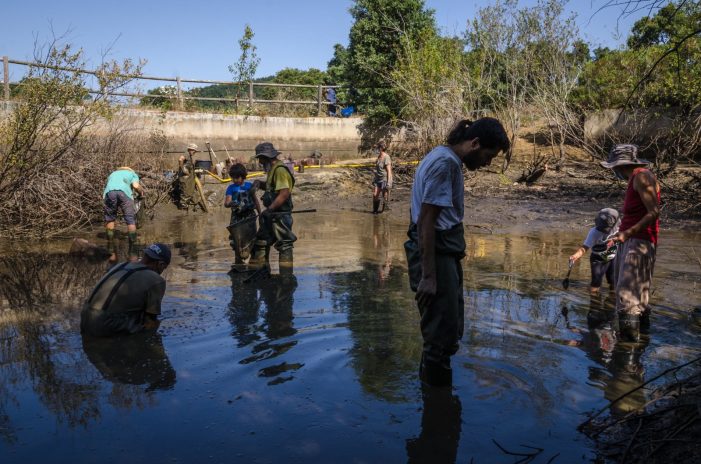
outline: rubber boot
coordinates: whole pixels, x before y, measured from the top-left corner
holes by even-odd
[[[623,341],[635,342],[639,342],[640,338],[640,316],[626,313],[618,313],[619,321],[619,332]]]
[[[136,243],[137,236],[137,232],[133,231],[134,232],[128,232],[128,240],[130,244],[132,244]]]
[[[268,260],[269,254],[269,247],[265,245],[265,242],[260,243],[256,242],[253,247],[251,253],[249,262],[249,266],[258,267],[264,266]]]
[[[113,241],[115,236],[115,230],[113,229],[106,229],[106,234],[108,242],[111,241]]]
[[[379,212],[380,200],[378,199],[373,199],[373,214],[378,214]]]
[[[650,325],[650,320],[651,310],[648,306],[640,316],[640,328],[643,333],[649,333]]]
[[[280,266],[292,266],[293,262],[293,248],[290,248],[280,251],[279,256],[279,262]]]

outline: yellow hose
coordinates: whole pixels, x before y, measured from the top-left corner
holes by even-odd
[[[376,163],[358,163],[356,164],[332,164],[320,166],[318,165],[306,165],[303,169],[317,169],[322,168],[326,169],[343,168],[352,168],[373,167]],[[215,174],[205,170],[202,171],[221,183],[228,183],[232,181],[229,177],[225,178],[221,178]],[[248,173],[248,177],[256,177],[265,175],[265,171],[254,171]],[[398,165],[414,165],[418,164],[418,161],[405,161],[396,163]],[[294,169],[299,172],[299,166],[295,166]]]

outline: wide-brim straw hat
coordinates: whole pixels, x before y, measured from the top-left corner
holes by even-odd
[[[193,143],[189,144],[188,144],[186,149],[188,150],[192,150],[196,152],[197,152],[201,151],[199,150],[197,145]]]
[[[637,158],[638,148],[636,145],[630,144],[618,144],[613,147],[609,153],[607,162],[600,162],[601,166],[608,168],[614,168],[614,167],[630,165],[644,166],[650,164],[650,162],[646,160]]]

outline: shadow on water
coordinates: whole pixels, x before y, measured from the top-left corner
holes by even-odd
[[[253,280],[245,267],[229,273],[233,255],[227,244],[227,216],[193,216],[168,220],[139,231],[144,244],[157,239],[173,245],[173,262],[165,274],[168,285],[159,332],[112,339],[83,339],[79,333],[79,305],[110,264],[69,260],[62,254],[8,253],[0,257],[0,454],[14,461],[34,461],[51,456],[60,461],[87,462],[95,448],[106,461],[120,460],[120,443],[129,443],[132,462],[211,459],[215,461],[380,462],[510,462],[494,442],[517,452],[522,444],[545,449],[533,462],[546,462],[558,453],[562,463],[592,460],[592,447],[575,429],[588,413],[669,366],[689,359],[701,350],[699,330],[683,313],[698,300],[699,271],[682,264],[686,244],[700,239],[695,235],[671,235],[656,269],[652,328],[639,344],[621,343],[615,337],[612,302],[607,296],[588,296],[588,266],[574,267],[568,292],[561,288],[568,257],[582,239],[562,230],[518,235],[467,234],[468,250],[465,266],[466,329],[454,361],[453,389],[422,389],[416,375],[421,351],[418,314],[407,282],[403,247],[406,224],[367,214],[323,213],[295,218],[295,268],[279,267],[273,258],[271,276]],[[616,405],[615,415],[640,406],[648,400],[644,389]]]

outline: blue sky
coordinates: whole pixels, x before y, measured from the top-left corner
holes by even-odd
[[[68,41],[83,48],[92,63],[99,63],[103,51],[111,47],[111,58],[145,58],[148,62],[143,73],[152,75],[219,80],[231,79],[227,66],[237,59],[239,52],[237,43],[247,22],[253,28],[260,61],[258,77],[270,75],[286,67],[325,69],[335,43],[347,44],[352,19],[348,11],[352,0],[222,0],[197,2],[174,0],[123,0],[119,2],[95,1],[3,0],[0,10],[0,54],[16,59],[32,59],[35,34],[40,43],[50,37],[50,24],[59,35],[69,30]],[[609,10],[591,17],[604,0],[570,0],[569,9],[578,13],[580,29],[585,39],[595,44],[616,47],[623,41],[636,17],[624,19],[619,26],[623,38],[615,39],[619,11]],[[467,20],[472,18],[479,7],[493,3],[488,0],[426,0],[427,6],[434,9],[439,26],[445,33],[463,32]],[[536,0],[520,0],[523,5],[533,4]],[[20,71],[18,67],[11,75],[14,81]]]

